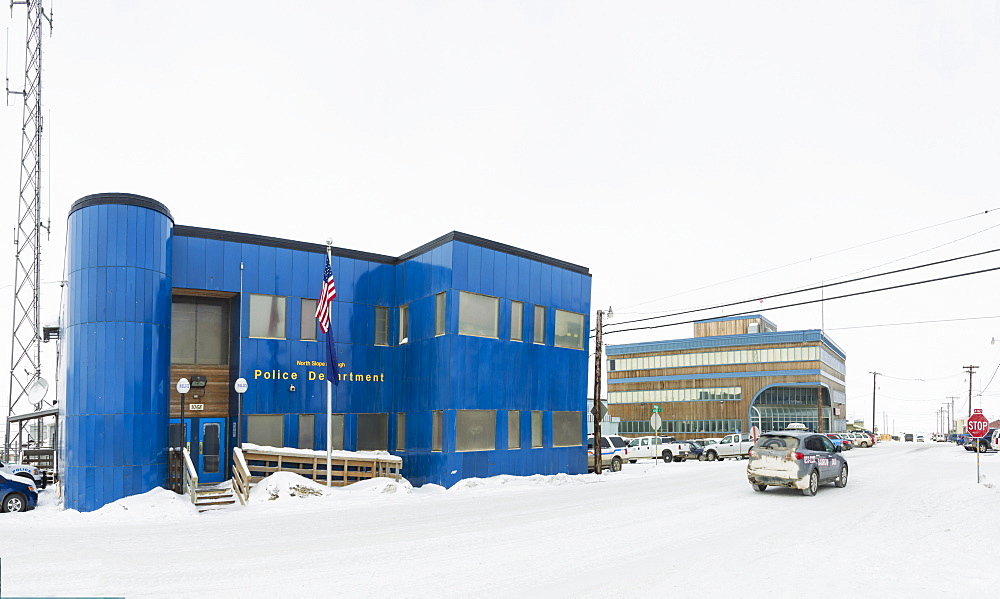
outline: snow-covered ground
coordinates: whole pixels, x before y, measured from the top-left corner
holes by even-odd
[[[86,514],[60,510],[47,490],[39,508],[26,514],[0,514],[0,596],[255,597],[330,596],[411,597],[473,596],[570,597],[706,596],[719,597],[925,597],[940,593],[953,596],[997,590],[1000,579],[1000,454],[981,455],[983,484],[976,484],[976,455],[952,444],[891,442],[846,453],[851,470],[847,488],[823,487],[812,499],[787,488],[754,493],[744,477],[744,461],[628,464],[621,473],[472,479],[447,490],[433,485],[420,488],[381,479],[327,492],[296,476],[279,473],[255,488],[250,505],[200,515],[182,498],[163,489],[127,499]]]

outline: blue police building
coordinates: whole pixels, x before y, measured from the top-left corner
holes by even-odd
[[[314,318],[328,246],[175,224],[166,205],[135,194],[109,193],[87,196],[74,203],[69,214],[67,247],[68,299],[64,315],[63,481],[66,507],[85,511],[166,484],[168,435],[172,424],[179,436],[182,410],[191,457],[203,482],[228,479],[233,445],[244,443],[325,450],[327,442],[326,384],[328,376],[325,336]],[[403,475],[414,484],[436,483],[448,486],[469,477],[587,472],[584,439],[591,277],[585,267],[454,231],[398,257],[333,247],[331,265],[338,293],[331,310],[331,329],[337,353],[331,443],[336,450],[387,450],[403,458]],[[183,401],[174,386],[181,377],[192,383]],[[232,386],[241,376],[249,382],[241,399]]]

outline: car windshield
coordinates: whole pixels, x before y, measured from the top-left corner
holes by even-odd
[[[797,437],[766,434],[761,436],[757,442],[757,447],[765,449],[780,449],[795,450],[798,446],[799,439]]]

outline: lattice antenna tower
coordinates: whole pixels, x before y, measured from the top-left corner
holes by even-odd
[[[33,404],[31,392],[41,379],[40,275],[41,233],[50,227],[41,220],[41,157],[43,124],[41,92],[43,20],[52,28],[51,9],[47,15],[40,0],[11,0],[11,12],[15,5],[24,5],[26,9],[26,42],[24,85],[22,91],[12,91],[7,80],[7,94],[23,96],[23,109],[18,214],[18,218],[14,233],[15,257],[12,342],[9,396],[4,452],[9,457],[12,452],[11,423],[9,419],[30,407],[35,411],[43,409],[44,398]]]

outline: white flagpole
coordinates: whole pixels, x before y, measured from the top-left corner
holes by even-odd
[[[332,381],[328,380],[327,383],[327,449],[326,470],[327,486],[331,487],[332,463],[332,420]]]
[[[326,475],[328,487],[332,486],[332,413],[332,381],[328,379],[327,382],[327,433],[326,437],[327,445]],[[331,248],[332,242],[327,241],[327,261],[331,262]],[[332,372],[334,365],[330,363],[327,367],[327,373]],[[330,328],[326,335],[332,334],[332,322]],[[333,359],[328,353],[327,360]]]

